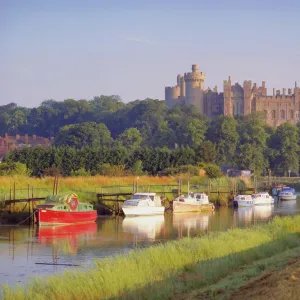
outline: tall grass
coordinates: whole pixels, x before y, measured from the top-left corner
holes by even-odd
[[[181,292],[197,287],[212,283],[240,267],[256,260],[270,256],[290,248],[300,246],[299,234],[300,230],[300,216],[281,218],[276,217],[271,223],[257,226],[247,229],[235,229],[224,232],[210,233],[202,237],[192,239],[186,238],[179,241],[174,241],[145,249],[135,250],[126,255],[120,255],[114,258],[109,258],[95,261],[95,266],[87,271],[78,270],[68,271],[62,275],[51,276],[45,280],[35,279],[28,283],[24,288],[20,287],[12,289],[7,286],[3,287],[3,293],[4,299],[107,299],[115,298],[134,299],[165,299],[169,297],[175,292]]]

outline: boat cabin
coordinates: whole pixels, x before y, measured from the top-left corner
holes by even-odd
[[[161,206],[161,201],[160,197],[155,194],[157,193],[135,193],[131,199],[125,201],[123,205],[126,206]]]

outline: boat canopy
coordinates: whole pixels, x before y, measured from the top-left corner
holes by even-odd
[[[76,194],[72,193],[71,194],[61,195],[51,195],[47,196],[45,200],[47,201],[45,202],[49,202],[64,203],[68,203],[70,202],[72,198],[78,198],[78,196]]]

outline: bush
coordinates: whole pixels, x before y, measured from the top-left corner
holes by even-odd
[[[58,168],[54,167],[50,168],[47,168],[43,170],[43,175],[45,176],[54,177],[60,175],[60,170]]]
[[[0,163],[0,176],[4,176],[21,175],[27,175],[29,174],[29,170],[27,169],[26,165],[18,162],[14,163],[15,162],[6,162],[8,163],[3,162],[5,163]]]
[[[222,176],[223,175],[221,170],[219,166],[212,164],[206,164],[204,167],[204,169],[206,173],[206,175],[210,178],[218,178]]]
[[[82,177],[91,176],[91,173],[84,168],[80,168],[80,169],[75,171],[71,171],[71,176],[80,176]]]
[[[201,171],[199,167],[191,165],[182,165],[182,166],[170,168],[167,168],[162,171],[158,173],[158,175],[163,176],[172,176],[180,174],[188,174],[191,176],[199,176]]]

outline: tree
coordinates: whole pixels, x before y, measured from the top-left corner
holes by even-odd
[[[85,123],[65,126],[61,128],[54,142],[55,145],[58,146],[66,145],[71,147],[80,148],[87,146],[94,147],[108,147],[112,144],[113,140],[111,137],[110,132],[104,124],[97,124],[94,122]]]
[[[288,170],[298,173],[299,169],[299,159],[298,130],[296,126],[289,123],[285,123],[278,126],[275,133],[272,138],[271,143],[272,148],[277,150],[277,156],[276,154],[274,165],[276,165],[276,170],[282,172],[287,176]]]
[[[141,145],[142,141],[142,136],[139,130],[135,128],[130,128],[126,130],[118,137],[118,141],[130,152],[131,152],[137,149]]]
[[[212,122],[207,134],[209,140],[216,144],[217,152],[217,158],[218,164],[233,163],[235,160],[236,150],[239,138],[237,131],[237,123],[235,119],[231,117],[225,116],[219,116],[215,122]]]

